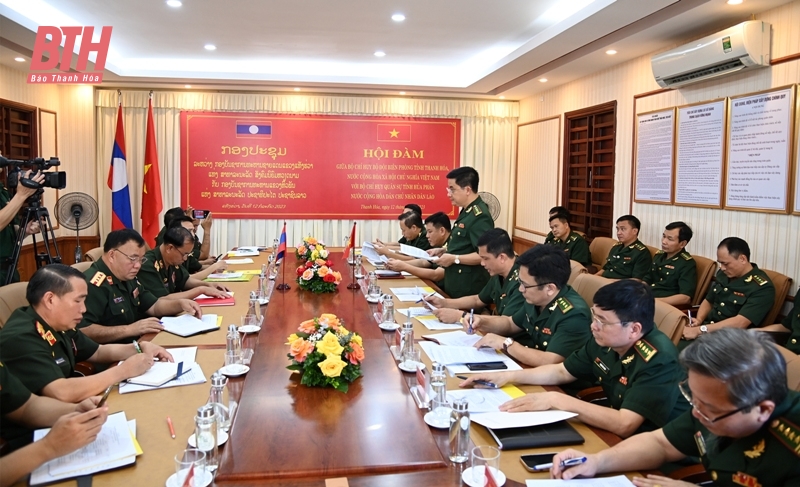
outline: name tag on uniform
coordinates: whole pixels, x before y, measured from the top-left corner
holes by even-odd
[[[601,359],[598,357],[596,357],[594,362],[596,366],[601,369],[603,373],[608,374],[610,369],[607,365],[603,363]]]
[[[60,365],[64,363],[65,363],[65,359],[61,357],[60,357],[55,360],[56,365]]]
[[[117,304],[118,304],[124,301],[124,298],[120,296],[121,297],[115,297],[113,300],[114,303]]]

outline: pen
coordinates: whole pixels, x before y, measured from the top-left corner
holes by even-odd
[[[578,457],[565,460],[559,463],[562,468],[564,468],[579,465],[585,463],[588,459],[585,457]],[[533,467],[534,470],[547,470],[553,467],[553,463],[545,463]]]
[[[173,439],[177,438],[176,437],[172,421],[170,417],[168,415],[166,419],[170,432],[171,438]]]
[[[101,399],[97,405],[97,408],[100,408],[104,406],[110,393],[112,389],[114,384],[112,384],[108,386],[108,387],[104,392],[103,397],[102,395]]]
[[[133,343],[135,349],[137,353],[143,353],[143,352],[138,342],[139,341],[134,340]]]
[[[478,379],[477,379],[473,381],[476,385],[477,384],[492,388],[498,388],[498,385],[492,382],[484,380]],[[463,380],[467,380],[467,376],[455,376],[458,378]]]
[[[691,325],[692,321],[692,317],[691,310],[687,310],[689,322],[689,326],[693,326]]]
[[[474,333],[473,327],[474,313],[474,308],[470,310],[469,322],[467,332],[470,335]]]
[[[435,292],[431,292],[431,293],[425,296],[424,296],[417,301],[416,301],[415,305],[416,304],[423,302],[426,299],[435,295]]]

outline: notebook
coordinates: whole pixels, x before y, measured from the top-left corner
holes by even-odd
[[[566,421],[561,421],[544,425],[518,428],[494,429],[487,429],[493,437],[501,450],[507,450],[583,444],[586,440]]]
[[[186,337],[210,331],[218,330],[220,326],[220,321],[217,314],[204,314],[202,319],[186,314],[175,317],[162,317],[161,320],[165,331],[179,336]]]
[[[132,377],[128,379],[128,383],[157,387],[175,378],[182,373],[183,362],[173,363],[175,362],[155,362],[149,370],[140,376]]]

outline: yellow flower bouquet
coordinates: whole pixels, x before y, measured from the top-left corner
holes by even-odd
[[[295,254],[298,260],[305,261],[326,260],[329,256],[329,252],[326,248],[325,244],[314,237],[309,236],[304,238],[295,248]]]
[[[348,392],[349,384],[362,375],[360,365],[364,358],[362,338],[357,334],[346,329],[340,319],[332,314],[322,314],[321,316],[302,322],[297,332],[289,336],[286,343],[290,348],[288,356],[292,363],[286,368],[301,372],[301,384],[314,387],[332,387],[344,393]]]

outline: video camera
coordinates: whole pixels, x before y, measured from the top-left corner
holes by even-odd
[[[11,188],[15,188],[20,184],[26,187],[34,189],[48,188],[63,189],[66,187],[66,172],[60,171],[44,172],[51,168],[60,166],[60,160],[56,157],[52,157],[48,160],[41,158],[37,158],[26,161],[18,160],[13,160],[0,156],[0,168],[10,166],[7,181],[7,187]],[[35,175],[37,171],[41,171],[45,178],[41,183],[38,183],[31,178]],[[22,177],[22,166],[33,168],[29,177]]]

